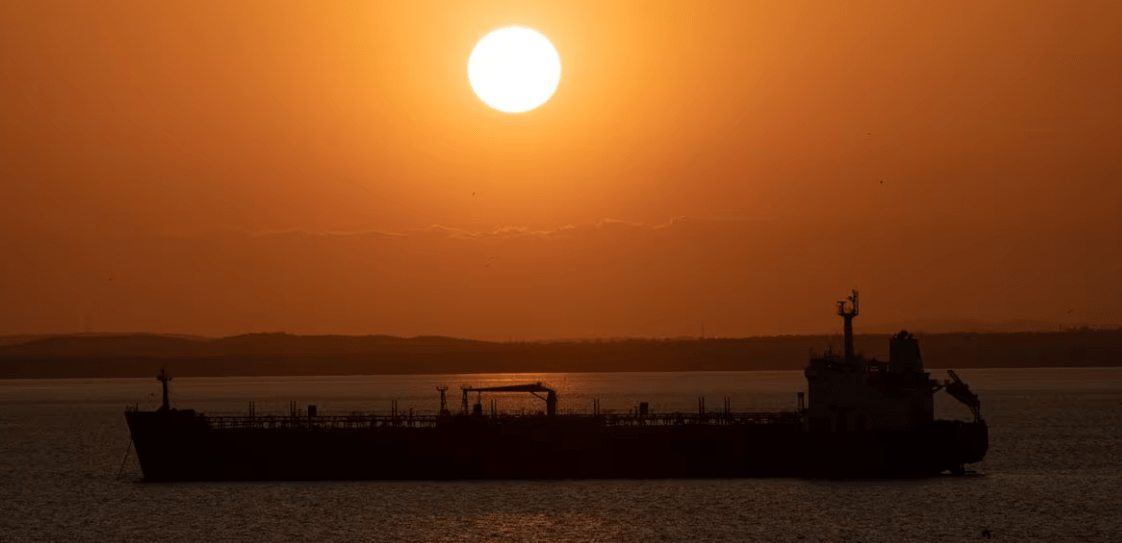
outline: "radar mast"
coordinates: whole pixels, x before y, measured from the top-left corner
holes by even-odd
[[[844,355],[846,359],[854,358],[853,329],[852,321],[859,313],[858,291],[854,288],[851,295],[845,300],[837,301],[837,311],[838,315],[843,317],[844,321]]]

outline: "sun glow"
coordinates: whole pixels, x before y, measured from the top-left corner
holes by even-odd
[[[554,93],[560,80],[561,68],[559,55],[548,39],[536,31],[525,27],[512,26],[498,29],[488,34],[477,43],[468,61],[468,74],[470,83],[477,96],[490,107],[506,113],[520,113],[532,110],[546,102]]]

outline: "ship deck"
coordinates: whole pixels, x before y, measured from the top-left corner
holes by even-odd
[[[199,415],[210,429],[219,430],[246,429],[287,429],[296,430],[398,428],[435,428],[445,425],[477,424],[482,425],[549,424],[566,424],[611,427],[645,426],[660,427],[710,425],[784,425],[799,424],[802,419],[797,412],[730,412],[726,413],[673,413],[640,415],[634,414],[563,414],[552,417],[536,414],[502,414],[478,416],[454,415],[388,415],[364,414],[321,416],[241,415]]]

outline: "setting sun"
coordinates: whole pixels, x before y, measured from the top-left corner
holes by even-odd
[[[543,104],[553,95],[560,80],[561,66],[557,51],[543,35],[529,28],[513,26],[492,31],[478,42],[469,59],[468,66],[469,81],[476,95],[491,108],[508,113],[522,113],[533,109]]]

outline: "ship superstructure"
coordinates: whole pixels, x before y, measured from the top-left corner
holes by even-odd
[[[889,346],[889,360],[885,363],[854,353],[851,321],[858,313],[858,294],[855,290],[848,299],[839,303],[838,313],[846,320],[844,353],[840,355],[829,352],[812,358],[805,372],[809,391],[808,423],[811,431],[837,434],[868,431],[912,431],[934,423],[934,394],[943,388],[970,408],[976,422],[981,422],[977,396],[972,393],[953,371],[949,371],[950,381],[933,380],[925,368],[918,341],[910,332],[902,331],[891,338]]]
[[[836,449],[861,451],[868,441],[864,436],[878,436],[877,445],[889,443],[896,454],[884,459],[874,458],[877,463],[920,462],[924,455],[910,456],[904,452],[912,447],[924,446],[938,451],[942,469],[961,472],[966,464],[980,461],[988,448],[988,428],[981,416],[979,399],[952,370],[948,370],[949,380],[934,380],[925,368],[917,337],[905,330],[892,336],[889,343],[889,360],[885,362],[866,358],[854,350],[853,319],[859,315],[859,293],[854,289],[849,297],[837,303],[837,312],[844,320],[844,350],[839,355],[830,350],[819,356],[812,356],[805,373],[809,395],[806,414],[807,433],[815,440],[833,442]],[[934,415],[934,394],[943,388],[970,409],[974,419],[967,423],[959,421],[936,421]],[[864,465],[867,459],[849,459],[855,467]]]

